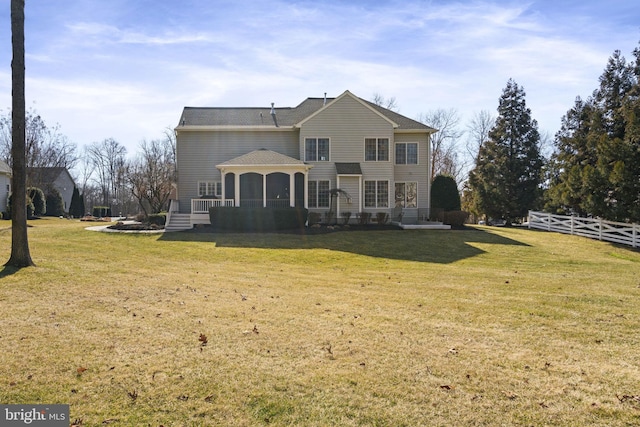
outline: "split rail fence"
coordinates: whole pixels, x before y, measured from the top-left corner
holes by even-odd
[[[543,212],[529,211],[529,228],[563,233],[586,237],[621,244],[629,245],[635,248],[640,247],[640,225],[625,223],[606,221],[601,219],[559,215],[555,215]]]

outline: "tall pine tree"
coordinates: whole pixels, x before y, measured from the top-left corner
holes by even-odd
[[[509,222],[526,216],[529,209],[537,208],[542,194],[541,186],[543,162],[539,147],[540,139],[536,121],[531,118],[531,111],[526,106],[524,90],[511,78],[499,99],[498,116],[494,126],[489,133],[487,141],[481,145],[474,170],[470,172],[469,185],[477,205],[477,210],[487,216],[494,218],[503,218]]]
[[[552,162],[554,171],[547,196],[546,208],[555,212],[596,216],[615,221],[640,221],[640,51],[637,47],[634,51],[635,62],[628,64],[618,50],[614,52],[599,80],[600,84],[586,104],[579,102],[564,116],[561,130],[555,135],[556,150]]]

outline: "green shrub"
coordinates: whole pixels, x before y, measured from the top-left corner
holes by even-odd
[[[99,218],[106,217],[110,217],[112,216],[111,212],[111,208],[106,206],[94,206],[92,215]]]
[[[40,188],[34,187],[29,187],[27,190],[27,196],[32,200],[33,206],[33,215],[38,216],[42,216],[46,214],[46,199],[44,193]]]
[[[301,208],[266,208],[262,207],[256,208],[234,207],[212,207],[209,211],[210,219],[212,227],[217,230],[232,231],[259,232],[263,232],[288,229],[303,228],[307,220],[308,210]]]
[[[46,195],[46,215],[59,217],[64,215],[64,202],[63,198],[61,194],[58,190],[54,189]]]
[[[465,211],[461,211],[448,211],[444,213],[444,223],[453,226],[463,226],[469,216],[469,213]]]
[[[26,210],[27,218],[33,218],[35,209],[32,201],[27,192],[26,199]],[[12,194],[10,194],[8,198],[7,209],[7,218],[5,219],[11,219],[12,215]]]
[[[150,214],[146,219],[148,223],[152,225],[156,225],[162,227],[165,225],[166,221],[166,213],[158,213],[154,214]]]
[[[361,212],[357,214],[358,222],[358,224],[363,225],[364,225],[368,224],[371,218],[371,213],[367,212]]]
[[[351,217],[352,213],[348,211],[344,211],[346,212],[342,212],[343,222],[344,225],[348,225]]]
[[[461,208],[461,203],[460,196],[455,179],[453,177],[444,175],[439,175],[434,178],[431,188],[431,204],[432,208],[441,208],[445,211],[459,211]]]
[[[308,220],[309,226],[316,224],[319,224],[321,221],[322,216],[321,213],[315,212],[309,212],[308,215]]]
[[[389,217],[388,213],[382,212],[377,212],[376,215],[376,221],[378,225],[383,225],[387,222]]]

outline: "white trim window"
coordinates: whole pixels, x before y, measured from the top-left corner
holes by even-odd
[[[418,164],[418,143],[395,143],[395,164],[399,165],[404,164]]]
[[[330,138],[305,138],[305,161],[329,161],[330,157]]]
[[[308,181],[308,208],[328,208],[330,201],[330,180],[319,180],[317,181]]]
[[[389,205],[389,180],[366,180],[364,183],[364,208],[387,208]]]
[[[389,161],[389,138],[365,138],[365,161]]]
[[[217,181],[198,181],[198,193],[201,198],[207,196],[211,196],[220,197],[222,193],[222,186],[221,182]]]
[[[395,182],[395,207],[410,208],[417,208],[417,190],[418,186],[417,182]]]

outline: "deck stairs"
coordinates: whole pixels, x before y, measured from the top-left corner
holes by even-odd
[[[188,230],[193,228],[190,217],[192,215],[188,214],[173,213],[170,217],[170,222],[165,225],[165,231],[168,232],[181,231]]]

